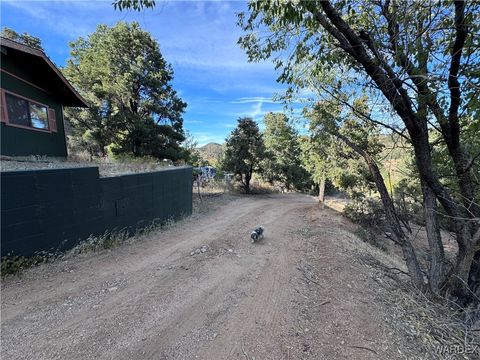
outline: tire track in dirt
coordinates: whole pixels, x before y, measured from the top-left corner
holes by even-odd
[[[283,356],[279,350],[283,347],[278,342],[278,328],[288,321],[288,308],[287,299],[290,292],[288,285],[290,267],[289,244],[287,233],[296,226],[295,221],[298,204],[294,209],[289,208],[281,214],[274,214],[275,219],[265,225],[269,230],[264,243],[258,244],[265,261],[255,277],[255,283],[249,288],[249,295],[232,313],[224,327],[235,330],[228,332],[198,354],[198,358],[207,359],[211,358],[220,359],[240,358],[244,356],[254,356],[260,359],[278,359]]]

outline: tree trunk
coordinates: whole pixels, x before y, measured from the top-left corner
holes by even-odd
[[[468,280],[475,251],[471,232],[472,222],[463,218],[464,215],[460,205],[453,199],[448,191],[440,182],[432,167],[431,155],[428,140],[428,133],[425,125],[423,133],[414,132],[409,130],[414,150],[417,167],[424,188],[430,188],[427,192],[423,194],[425,202],[433,203],[433,199],[425,199],[425,196],[430,197],[432,193],[445,210],[451,221],[454,227],[455,237],[458,247],[457,259],[454,267],[447,275],[443,283],[445,291],[451,294],[458,305],[463,307],[472,300],[472,290],[468,286]],[[432,261],[434,256],[440,255],[438,240],[434,240],[437,236],[434,223],[439,220],[432,218],[440,216],[435,211],[431,211],[426,218],[431,224],[427,224],[427,231],[428,239],[437,249],[431,248],[432,252]],[[435,271],[441,271],[440,259],[435,259],[436,263],[436,267]],[[436,282],[440,279],[440,273],[436,274],[431,274]]]
[[[422,181],[423,203],[427,237],[431,253],[430,256],[429,282],[430,288],[433,293],[438,293],[441,285],[445,278],[444,263],[444,250],[437,217],[438,215],[435,195],[431,189]]]
[[[415,250],[409,238],[403,229],[399,218],[395,210],[393,202],[388,192],[383,178],[377,165],[371,157],[367,155],[365,159],[374,178],[377,189],[380,194],[383,206],[385,210],[387,222],[392,232],[395,236],[402,249],[403,253],[411,280],[414,286],[418,288],[420,291],[425,292],[426,288],[421,268],[416,255]]]
[[[319,194],[318,198],[319,204],[322,209],[324,208],[325,204],[324,199],[325,201],[325,178],[322,178],[319,187]]]
[[[467,306],[472,300],[476,300],[478,303],[478,299],[474,299],[473,294],[474,289],[472,289],[468,286],[469,276],[471,272],[476,250],[471,246],[470,242],[465,242],[464,246],[459,244],[456,262],[454,267],[450,273],[446,282],[447,286],[447,293],[450,293],[454,298],[457,304],[463,307]],[[463,232],[467,232],[466,228]]]
[[[374,159],[366,152],[342,134],[336,133],[332,133],[343,141],[357,153],[364,158],[374,179],[375,184],[380,195],[385,212],[387,224],[394,236],[396,242],[401,246],[411,280],[414,286],[423,292],[427,289],[425,283],[419,262],[416,255],[415,250],[409,238],[405,233],[402,227],[401,222],[395,210],[393,202],[388,192],[382,175]]]
[[[246,175],[245,173],[245,190],[246,194],[250,194],[250,185],[251,177],[251,173],[247,173]]]
[[[477,250],[474,256],[471,267],[468,280],[468,284],[470,288],[474,292],[476,297],[480,299],[480,250]]]

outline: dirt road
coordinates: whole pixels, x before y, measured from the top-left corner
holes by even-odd
[[[383,321],[386,310],[375,302],[375,285],[334,241],[349,224],[331,210],[318,210],[312,197],[300,195],[277,195],[273,196],[240,197],[205,214],[192,217],[135,243],[100,253],[90,253],[29,270],[20,278],[10,278],[2,283],[2,359],[305,359],[387,359],[404,358],[399,340]],[[249,240],[249,232],[257,224],[263,225],[266,231],[264,240],[253,245]],[[207,252],[190,255],[203,245],[208,245]]]

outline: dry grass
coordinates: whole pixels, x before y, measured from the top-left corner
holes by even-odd
[[[342,212],[349,201],[347,198],[340,196],[326,196],[325,199],[325,205],[334,210],[338,212]]]
[[[426,354],[425,358],[432,359],[478,359],[480,355],[480,323],[478,313],[479,309],[463,309],[451,300],[438,296],[427,296],[411,285],[401,250],[398,246],[378,235],[376,241],[385,242],[385,246],[378,247],[358,237],[352,231],[338,230],[343,234],[335,240],[346,251],[351,253],[357,261],[370,270],[371,276],[381,287],[382,291],[378,293],[378,299],[385,304],[389,311],[389,320],[396,329],[413,342],[418,343],[422,351]],[[427,266],[428,243],[425,229],[417,225],[412,225],[414,236],[413,242],[423,266]],[[447,258],[453,259],[457,249],[456,245],[447,232],[441,231]],[[342,212],[343,204],[336,199],[330,199],[327,205],[337,211]]]
[[[466,314],[465,309],[461,309],[455,304],[447,299],[441,298],[432,299],[427,297],[410,284],[405,264],[398,252],[384,251],[377,247],[363,241],[352,233],[339,228],[341,235],[336,237],[336,242],[343,250],[352,254],[357,261],[370,270],[370,276],[381,286],[382,291],[378,293],[378,300],[384,303],[389,310],[389,320],[395,329],[419,345],[427,358],[436,359],[477,359],[480,354],[480,324],[473,324]]]
[[[161,161],[151,158],[138,158],[122,157],[114,159],[110,158],[97,158],[90,161],[84,158],[76,156],[70,157],[67,160],[63,159],[33,156],[28,157],[2,157],[1,166],[1,171],[35,170],[48,169],[76,168],[79,167],[98,167],[99,171],[100,177],[108,177],[129,174],[152,172],[172,167],[174,165],[169,161]]]

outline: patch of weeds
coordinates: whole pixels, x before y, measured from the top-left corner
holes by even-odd
[[[170,228],[174,226],[176,222],[174,218],[172,217],[170,217],[168,218],[162,222],[161,227],[162,229],[166,229]]]
[[[162,221],[155,219],[148,225],[133,231],[126,228],[118,231],[107,232],[102,235],[96,236],[91,236],[71,250],[70,250],[69,254],[77,254],[112,249],[126,243],[130,243],[142,236],[148,235],[156,231],[172,227],[177,222],[172,216]]]
[[[52,262],[60,257],[67,257],[73,255],[112,249],[126,243],[130,240],[134,241],[140,237],[145,236],[157,231],[164,229],[168,229],[174,226],[178,220],[183,219],[187,215],[182,215],[177,219],[170,217],[162,221],[156,219],[147,226],[141,228],[134,232],[128,229],[123,229],[118,231],[106,232],[104,234],[96,236],[91,235],[72,249],[62,253],[59,249],[54,253],[40,252],[30,257],[22,256],[6,256],[1,258],[1,271],[0,275],[3,277],[7,275],[20,275],[24,270],[43,263]],[[63,245],[62,243],[59,248]]]
[[[145,236],[150,234],[156,231],[168,229],[172,227],[179,221],[185,217],[187,216],[185,215],[180,215],[177,220],[172,216],[164,220],[163,221],[159,219],[155,219],[148,225],[137,229],[133,236],[130,238],[137,238],[141,236]]]
[[[346,205],[343,212],[346,217],[353,222],[363,226],[377,226],[383,223],[385,216],[383,208],[380,202],[376,199],[362,199],[360,200],[356,200]]]
[[[250,194],[253,195],[271,194],[280,192],[279,190],[267,184],[255,184],[250,187]]]
[[[4,277],[8,275],[21,275],[22,272],[27,269],[40,264],[52,261],[59,256],[57,255],[44,253],[40,253],[29,257],[23,256],[6,256],[1,258],[1,277]]]
[[[420,292],[408,283],[393,281],[382,281],[382,285],[391,295],[381,297],[388,307],[388,322],[409,341],[415,344],[422,353],[431,355],[431,359],[480,359],[479,335],[476,325],[478,309],[468,309],[462,308],[455,304],[449,299],[437,296],[433,299]]]
[[[130,237],[128,231],[124,230],[124,231],[115,232],[108,235],[104,238],[102,244],[101,242],[101,246],[105,249],[110,249],[115,247],[123,243]]]
[[[96,236],[92,235],[84,241],[83,241],[68,252],[71,254],[80,254],[89,252],[93,252],[107,249],[111,249],[125,242],[130,236],[129,231],[126,229],[120,230],[122,231],[107,232],[102,235]]]

